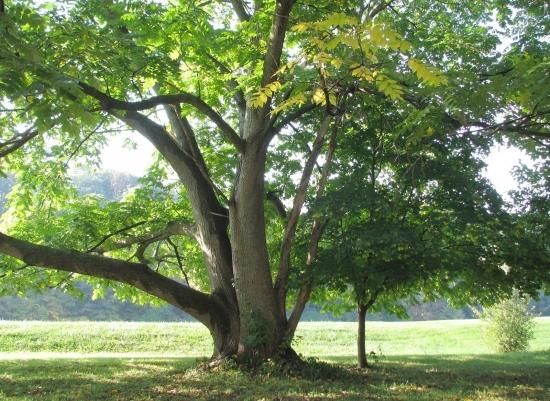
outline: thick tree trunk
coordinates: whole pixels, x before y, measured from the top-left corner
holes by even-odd
[[[358,364],[358,368],[364,369],[368,366],[367,361],[366,351],[365,322],[367,311],[367,305],[361,302],[358,302],[357,307],[358,328],[357,339],[357,350]]]
[[[249,144],[242,156],[239,177],[234,197],[231,201],[230,208],[230,223],[234,278],[234,283],[239,306],[240,322],[240,334],[239,353],[247,358],[251,356],[265,357],[275,353],[283,332],[283,323],[279,317],[273,287],[266,243],[264,208],[264,180],[265,150],[257,141]]]

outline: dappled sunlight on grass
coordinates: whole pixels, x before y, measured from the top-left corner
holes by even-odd
[[[301,401],[340,400],[344,401],[375,400],[420,400],[425,401],[448,400],[481,400],[485,401],[542,400],[550,399],[550,352],[533,352],[524,354],[502,355],[403,356],[383,356],[368,372],[354,369],[352,358],[326,358],[342,366],[342,373],[333,378],[327,377],[315,379],[300,377],[282,377],[275,374],[253,374],[231,369],[204,371],[193,358],[170,359],[115,359],[8,361],[0,361],[0,398],[7,401],[40,400],[50,401],[73,400],[78,401],[101,400],[256,400]]]
[[[546,401],[550,399],[550,353],[548,339],[550,320],[540,319],[532,352],[505,354],[491,354],[481,342],[479,322],[385,323],[370,324],[370,340],[368,349],[376,351],[369,359],[373,367],[366,372],[355,368],[355,332],[353,323],[306,323],[299,329],[296,349],[306,357],[315,356],[320,360],[342,367],[334,370],[335,374],[282,376],[278,373],[269,371],[253,374],[227,368],[204,370],[200,363],[211,351],[211,341],[204,329],[196,325],[178,324],[140,324],[68,323],[68,330],[63,330],[64,324],[21,324],[17,322],[3,322],[0,326],[0,352],[0,368],[0,400],[13,401],[144,401],[148,400],[173,401],[189,400],[206,401],[222,400],[279,401],[362,401],[366,400],[391,401]],[[42,345],[37,349],[37,337]],[[83,341],[83,327],[87,336]]]

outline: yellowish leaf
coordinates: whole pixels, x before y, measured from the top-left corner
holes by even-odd
[[[299,33],[304,32],[310,28],[310,24],[309,23],[301,22],[291,27],[291,30]]]
[[[269,98],[273,96],[273,94],[282,88],[282,84],[278,81],[274,81],[261,88],[250,96],[250,103],[251,107],[255,108],[259,108],[264,106],[267,102]]]
[[[435,86],[444,85],[448,83],[447,77],[441,72],[435,68],[424,64],[420,61],[416,59],[412,58],[408,60],[408,66],[418,77],[420,79],[428,85]]]
[[[178,60],[181,54],[179,50],[177,49],[173,49],[169,54],[169,58],[172,60]]]
[[[333,58],[331,61],[331,63],[334,67],[339,68],[342,66],[343,62],[340,58]]]
[[[322,52],[320,52],[314,56],[314,61],[316,61],[322,64],[326,64],[332,61],[332,56],[326,53]]]
[[[319,105],[325,105],[326,103],[326,99],[324,90],[320,88],[317,88],[314,93],[312,99],[313,103]]]
[[[351,75],[358,78],[372,82],[373,81],[374,81],[375,76],[375,72],[372,71],[365,67],[358,64],[353,64],[351,67]]]
[[[263,107],[266,103],[268,99],[267,95],[262,91],[261,91],[254,94],[250,97],[250,106],[253,108],[258,108]]]
[[[319,21],[315,23],[315,28],[319,30],[323,30],[335,26],[353,25],[357,25],[359,23],[355,17],[351,16],[341,13],[335,13],[328,16],[325,20]]]
[[[290,97],[281,103],[271,111],[271,115],[276,114],[288,109],[289,108],[296,105],[300,106],[304,104],[306,100],[304,93],[299,93],[295,95]]]
[[[143,80],[143,89],[144,91],[148,91],[153,88],[157,81],[156,79],[151,77],[148,77]]]
[[[403,87],[396,81],[382,74],[378,74],[376,81],[376,84],[379,90],[392,99],[397,100],[401,100],[404,93]]]
[[[341,37],[340,41],[343,45],[344,44],[353,49],[359,49],[359,43],[357,39],[357,38],[352,35],[345,35]]]

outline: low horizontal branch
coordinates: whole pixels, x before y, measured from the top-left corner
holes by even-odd
[[[215,307],[209,295],[191,288],[179,282],[155,272],[145,265],[72,250],[66,250],[35,244],[0,233],[0,252],[19,260],[31,266],[46,268],[80,274],[112,280],[131,285],[145,292],[161,299],[185,311],[208,327],[212,327],[211,316],[211,308]]]

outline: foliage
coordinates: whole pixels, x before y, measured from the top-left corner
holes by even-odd
[[[531,309],[529,305],[529,298],[522,295],[516,289],[510,297],[501,300],[496,304],[486,308],[480,313],[481,318],[485,321],[486,340],[490,343],[493,348],[500,352],[514,352],[527,350],[534,335],[534,329],[535,323]]]
[[[431,135],[411,141],[408,133],[401,128],[408,117],[386,105],[362,106],[347,127],[348,135],[341,140],[335,168],[339,175],[331,183],[325,197],[313,206],[312,213],[322,213],[328,221],[317,267],[322,281],[329,285],[319,289],[317,298],[329,308],[350,309],[359,303],[368,304],[371,311],[384,309],[403,314],[404,310],[396,300],[403,298],[423,297],[428,300],[446,298],[456,305],[486,301],[500,291],[506,291],[511,281],[500,267],[504,262],[503,250],[499,243],[507,234],[505,229],[508,218],[503,202],[482,176],[483,164],[474,153],[488,147],[491,141],[480,139],[474,142],[465,137],[454,136],[450,139],[446,122],[433,119],[429,122],[434,128]],[[348,294],[351,300],[342,299],[341,293]]]

